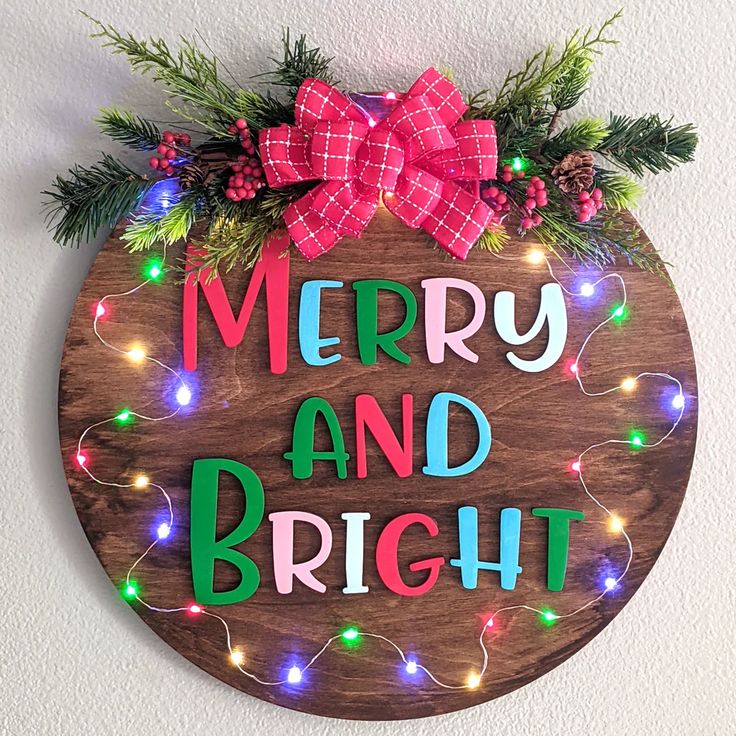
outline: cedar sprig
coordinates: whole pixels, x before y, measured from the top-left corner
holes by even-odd
[[[327,58],[318,47],[309,48],[305,35],[301,35],[292,42],[290,31],[287,27],[282,34],[282,41],[283,55],[281,59],[269,59],[277,66],[273,70],[258,76],[266,76],[275,85],[287,88],[290,99],[295,100],[298,89],[307,78],[317,78],[333,85],[340,84],[330,70],[330,65],[334,58]]]
[[[509,72],[495,97],[481,101],[485,95],[475,96],[475,105],[466,113],[469,118],[495,119],[500,151],[513,153],[515,149],[524,147],[519,142],[525,128],[529,127],[540,130],[537,136],[537,146],[544,138],[543,126],[547,132],[551,132],[560,111],[576,103],[585,90],[589,76],[593,55],[600,53],[600,46],[617,42],[606,35],[611,25],[622,16],[620,9],[594,33],[591,28],[584,32],[577,31],[568,38],[560,54],[556,55],[554,47],[550,46],[528,59],[518,72]]]
[[[620,115],[611,115],[607,125],[608,133],[593,150],[637,176],[642,176],[646,170],[654,174],[664,171],[669,172],[678,164],[692,161],[697,143],[697,135],[694,128],[691,124],[676,126],[672,124],[672,119],[662,120],[656,113],[636,118]]]
[[[133,69],[143,74],[151,74],[154,80],[163,84],[170,96],[166,103],[174,112],[186,120],[200,125],[216,136],[225,137],[228,126],[240,117],[246,118],[252,130],[256,131],[265,126],[288,122],[289,109],[271,97],[237,87],[233,88],[223,77],[217,58],[202,51],[195,41],[182,37],[177,52],[172,51],[163,39],[136,39],[130,34],[124,35],[111,26],[103,23],[85,14],[98,27],[93,37],[103,39],[103,46],[111,48],[113,53],[125,56]]]
[[[107,154],[102,154],[102,161],[87,167],[77,165],[70,169],[67,176],[56,176],[51,188],[41,193],[47,198],[44,205],[47,212],[47,222],[54,233],[54,239],[63,246],[73,244],[78,246],[80,242],[91,240],[103,225],[112,228],[122,218],[130,214],[155,182],[146,176],[141,176],[120,161]]]
[[[99,114],[95,121],[104,134],[122,144],[135,150],[146,151],[155,149],[161,142],[161,132],[155,124],[128,111],[123,111],[113,107],[101,109]]]

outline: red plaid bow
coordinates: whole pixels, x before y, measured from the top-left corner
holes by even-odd
[[[385,206],[408,227],[425,229],[451,256],[464,259],[489,222],[492,211],[478,196],[479,180],[495,178],[497,158],[494,121],[474,120],[458,122],[467,109],[456,86],[432,67],[418,78],[403,98],[380,124],[369,118],[341,92],[319,79],[306,79],[296,96],[295,125],[263,129],[259,135],[260,153],[268,185],[278,188],[305,180],[323,181],[287,208],[284,217],[289,234],[302,254],[310,260],[328,251],[345,235],[358,237],[374,215],[382,193]]]

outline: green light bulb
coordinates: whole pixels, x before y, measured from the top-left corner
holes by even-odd
[[[122,424],[127,423],[131,418],[131,412],[127,409],[123,409],[117,416],[116,414],[115,420]]]
[[[513,170],[518,171],[524,170],[525,166],[525,162],[523,158],[519,157],[515,157],[512,161],[511,165]]]
[[[618,305],[612,312],[612,317],[617,320],[620,320],[624,318],[626,314],[626,311],[624,305]]]
[[[162,276],[163,272],[161,264],[158,262],[154,261],[147,267],[146,272],[147,277],[152,280],[158,280]]]
[[[136,584],[132,581],[124,584],[122,589],[123,597],[130,599],[138,597],[138,589]]]
[[[546,609],[539,615],[543,623],[548,626],[552,625],[559,617],[552,610]]]
[[[643,447],[645,443],[645,436],[640,432],[632,432],[629,439],[630,444],[635,447]]]
[[[353,627],[351,627],[342,632],[341,637],[347,642],[352,642],[356,641],[359,637],[359,633],[357,629]]]

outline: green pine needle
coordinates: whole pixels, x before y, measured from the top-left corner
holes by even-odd
[[[47,222],[54,232],[54,240],[65,246],[91,240],[102,226],[114,227],[118,220],[128,215],[137,205],[154,182],[145,176],[141,176],[121,162],[106,153],[101,161],[89,167],[76,166],[69,170],[67,177],[56,176],[51,189],[41,193],[47,197],[44,207],[48,210]]]
[[[510,236],[507,230],[503,227],[485,229],[475,245],[476,249],[496,253],[500,253],[510,240]]]
[[[129,251],[136,252],[149,249],[157,244],[170,245],[185,238],[194,224],[201,204],[199,196],[196,192],[187,192],[163,215],[150,212],[141,213],[128,225],[121,237]]]
[[[608,125],[609,133],[594,150],[637,176],[642,176],[646,170],[654,174],[664,171],[670,171],[680,163],[692,161],[698,138],[694,128],[691,124],[676,126],[672,125],[672,119],[662,120],[656,113],[636,118],[620,115],[611,115]]]
[[[645,190],[644,186],[638,182],[623,174],[604,170],[599,170],[596,177],[597,186],[601,188],[606,206],[618,211],[635,207]]]
[[[156,125],[128,111],[122,111],[114,107],[100,109],[99,115],[95,120],[102,132],[117,141],[135,150],[146,151],[155,149],[161,142],[161,133]]]
[[[604,121],[598,118],[584,118],[573,123],[546,141],[541,148],[541,153],[552,162],[556,162],[572,151],[579,150],[588,150],[595,149],[606,137],[609,131]]]
[[[305,35],[301,35],[292,43],[290,32],[288,28],[283,31],[282,37],[283,59],[269,59],[276,65],[275,69],[260,76],[270,77],[273,84],[288,88],[290,97],[293,101],[301,84],[308,78],[317,78],[335,86],[339,83],[330,70],[330,65],[333,59],[325,56],[319,48],[308,48]]]

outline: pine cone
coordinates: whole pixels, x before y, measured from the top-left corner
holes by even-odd
[[[566,155],[553,169],[551,173],[555,183],[563,192],[570,194],[576,194],[591,187],[594,179],[594,157],[590,152],[580,151],[574,151]]]
[[[200,152],[194,161],[184,165],[179,170],[180,184],[183,189],[188,189],[198,184],[207,185],[219,174],[236,162],[236,155],[222,150]]]
[[[206,169],[195,163],[189,163],[180,167],[179,172],[179,182],[182,189],[186,190],[204,182],[204,180],[207,174]]]

